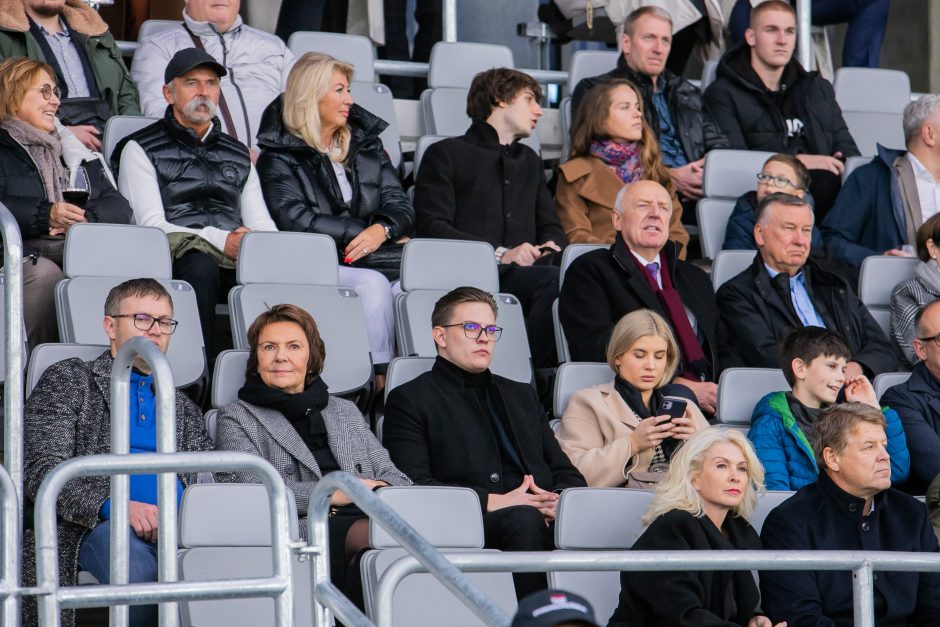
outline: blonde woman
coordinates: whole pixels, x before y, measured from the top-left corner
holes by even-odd
[[[266,203],[275,222],[280,230],[327,234],[334,239],[342,262],[339,274],[340,284],[355,288],[361,297],[369,332],[374,364],[386,364],[393,355],[392,280],[397,280],[401,252],[393,246],[412,232],[414,211],[378,136],[388,124],[354,103],[350,88],[354,66],[324,54],[311,52],[299,57],[289,74],[285,93],[270,104],[263,115],[257,141],[262,151],[257,164]]]
[[[678,347],[669,324],[656,312],[644,309],[626,314],[614,328],[607,350],[607,361],[615,375],[614,381],[578,391],[571,398],[557,434],[561,447],[591,486],[620,486],[647,487],[658,481],[668,467],[672,455],[680,443],[709,425],[695,403],[695,395],[685,386],[668,383],[674,377],[679,359]],[[684,403],[686,409],[672,418],[665,410],[670,405],[677,410]]]
[[[762,489],[763,469],[745,436],[736,430],[709,427],[689,438],[674,457],[643,519],[646,529],[632,548],[643,551],[672,550],[678,551],[709,550],[761,549],[760,538],[748,521],[756,505],[757,491]],[[685,570],[659,573],[622,572],[620,602],[607,627],[675,627],[693,625],[756,627],[773,627],[767,616],[754,616],[760,597],[751,571],[705,571]],[[775,627],[786,627],[784,622]]]

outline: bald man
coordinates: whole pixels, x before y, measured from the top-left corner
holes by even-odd
[[[671,324],[682,358],[676,382],[691,388],[704,412],[715,413],[716,382],[722,368],[737,364],[737,357],[731,349],[721,322],[710,280],[702,270],[677,258],[680,245],[667,239],[672,205],[666,188],[653,181],[639,181],[623,188],[617,196],[612,218],[616,236],[614,244],[608,250],[598,250],[582,255],[568,268],[560,297],[560,317],[574,361],[606,361],[606,349],[613,327],[622,316],[634,310],[646,308],[657,312]]]

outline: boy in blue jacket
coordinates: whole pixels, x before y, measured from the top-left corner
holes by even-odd
[[[811,444],[814,423],[822,409],[835,402],[844,385],[846,401],[865,403],[881,410],[886,420],[887,450],[890,456],[892,484],[902,484],[909,476],[910,460],[903,428],[898,414],[888,407],[880,408],[873,387],[867,378],[861,375],[847,380],[844,371],[850,352],[844,341],[836,333],[820,327],[804,327],[791,332],[784,340],[781,347],[781,367],[792,391],[773,392],[763,397],[754,409],[748,435],[765,470],[765,487],[769,490],[795,490],[815,481],[819,472]]]

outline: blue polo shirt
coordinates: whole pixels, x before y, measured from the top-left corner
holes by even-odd
[[[144,375],[132,369],[131,376],[130,413],[130,453],[156,453],[156,404],[153,375]],[[157,505],[157,475],[130,475],[130,500]],[[110,519],[110,497],[101,506],[100,517],[103,519]],[[183,491],[182,484],[177,477],[177,505],[179,505]]]

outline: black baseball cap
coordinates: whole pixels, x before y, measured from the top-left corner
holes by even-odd
[[[567,622],[573,622],[592,627],[600,627],[595,618],[593,608],[587,600],[576,594],[558,590],[544,590],[532,594],[526,597],[519,603],[518,610],[512,622],[510,627],[554,627],[559,624]]]
[[[226,76],[227,70],[205,51],[194,48],[187,48],[178,51],[169,62],[165,70],[164,79],[164,84],[168,84],[174,79],[198,67],[207,67],[214,71],[219,77]]]

